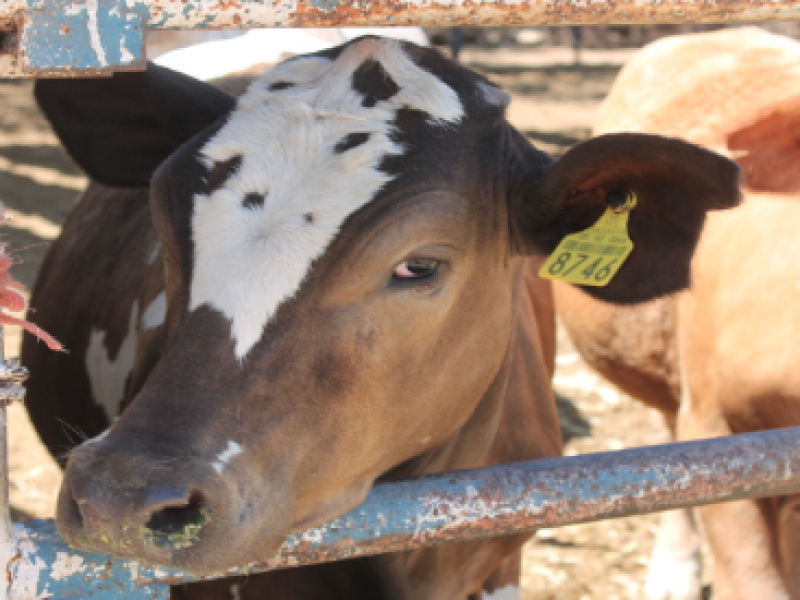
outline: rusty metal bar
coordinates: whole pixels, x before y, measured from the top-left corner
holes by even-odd
[[[238,574],[405,550],[451,542],[530,532],[538,529],[754,497],[800,493],[800,427],[694,442],[656,446],[614,452],[528,462],[428,476],[412,480],[377,485],[365,503],[341,517],[319,527],[290,536],[276,557],[229,573]],[[130,561],[104,555],[72,552],[58,537],[51,522],[38,522],[16,527],[9,573],[12,582],[35,566],[38,579],[35,587],[28,578],[28,591],[62,597],[84,593],[91,582],[113,587],[135,581],[153,593],[162,585],[196,580],[190,575],[162,568],[147,568]],[[24,598],[16,593],[12,583],[10,599]]]
[[[747,22],[766,20],[790,20],[800,18],[798,3],[793,1],[733,0],[714,2],[707,0],[622,0],[613,2],[606,0],[476,0],[328,0],[238,1],[197,0],[186,2],[182,0],[165,0],[149,1],[137,0],[126,2],[128,8],[143,11],[147,28],[165,29],[336,26],[428,25],[466,24],[471,25],[564,25],[609,23],[648,24],[660,23]]]
[[[9,474],[7,412],[5,403],[0,402],[0,538],[2,542],[0,549],[0,564],[8,564],[9,554],[10,526],[9,505]],[[0,368],[5,367],[4,337],[3,326],[0,324]],[[0,589],[0,600],[7,600],[7,589]],[[0,212],[2,212],[2,205],[0,205]]]
[[[4,338],[4,328],[0,323],[0,564],[7,564],[10,556],[10,547],[9,488],[9,476],[7,412],[7,406],[14,402],[23,401],[25,391],[21,384],[27,379],[27,370],[19,366],[14,358],[7,362],[5,357]],[[0,600],[7,600],[7,590],[4,586],[0,586]],[[0,243],[0,255],[5,252],[5,245]],[[0,219],[3,213],[3,206],[0,202]]]
[[[568,25],[593,24],[725,23],[800,20],[800,2],[796,0],[670,0],[459,0],[43,0],[0,0],[0,52],[0,77],[25,76],[80,76],[109,74],[115,71],[142,69],[144,64],[144,29],[237,29],[271,27],[387,26],[408,25]]]

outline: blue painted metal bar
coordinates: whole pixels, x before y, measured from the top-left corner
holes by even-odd
[[[725,23],[800,19],[800,2],[796,0],[726,0],[723,4],[706,0],[624,0],[593,2],[581,0],[350,0],[0,0],[0,32],[6,31],[5,42],[0,34],[0,77],[100,75],[116,71],[142,68],[144,58],[143,29],[209,29],[269,27],[431,25],[562,25],[616,23]]]
[[[22,64],[29,73],[56,73],[77,68],[101,71],[116,71],[142,69],[144,65],[144,52],[142,10],[131,11],[125,5],[114,0],[85,0],[81,2],[63,2],[56,10],[48,9],[45,1],[37,0],[36,8],[25,13],[19,44],[24,51]]]
[[[13,523],[11,533],[11,560],[8,567],[10,586],[8,592],[8,600],[30,600],[44,598],[55,600],[65,599],[120,600],[166,600],[169,596],[169,587],[156,581],[167,576],[174,576],[173,572],[162,569],[147,569],[132,561],[118,559],[109,555],[75,552],[57,535],[53,521],[33,521],[22,525]],[[139,579],[141,575],[157,583],[146,583]]]
[[[434,475],[376,486],[364,504],[327,524],[291,536],[274,558],[229,573],[240,574],[436,545],[443,543],[529,532],[537,529],[739,499],[800,492],[800,427],[686,443],[639,448],[624,451],[536,461]],[[159,586],[196,580],[190,575],[162,568],[147,568],[125,559],[72,551],[58,537],[52,522],[34,522],[14,529],[12,559],[9,565],[10,599],[38,598],[37,594],[50,593],[52,598],[159,598]],[[135,596],[131,582],[138,584],[143,595]]]

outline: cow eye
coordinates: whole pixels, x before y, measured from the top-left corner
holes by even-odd
[[[424,279],[435,276],[438,271],[441,263],[439,260],[419,258],[421,259],[410,259],[399,264],[395,268],[393,274],[393,278],[397,280]]]

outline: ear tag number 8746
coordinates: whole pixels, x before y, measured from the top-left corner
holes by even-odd
[[[541,267],[539,274],[543,278],[560,280],[579,285],[604,286],[609,283],[632,251],[634,246],[628,235],[627,226],[630,211],[635,207],[637,200],[634,192],[628,192],[623,203],[617,207],[610,206],[595,224],[583,231],[566,236]]]

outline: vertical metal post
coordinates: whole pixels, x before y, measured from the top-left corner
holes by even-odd
[[[17,364],[14,360],[8,362],[5,357],[3,326],[0,322],[0,565],[2,565],[2,579],[0,583],[0,600],[6,600],[10,584],[8,566],[11,557],[10,552],[11,545],[9,509],[9,470],[7,428],[7,406],[14,402],[23,400],[25,391],[21,384],[27,379],[27,370]],[[3,206],[0,202],[0,215],[3,215]],[[0,245],[0,254],[6,250]]]
[[[7,410],[5,402],[0,402],[0,564],[3,568],[4,578],[8,576],[9,549],[11,545],[10,539],[9,504],[9,471],[7,429]],[[4,346],[4,335],[2,323],[0,326],[0,368],[4,371],[6,366]],[[7,600],[7,585],[0,585],[0,600]]]

